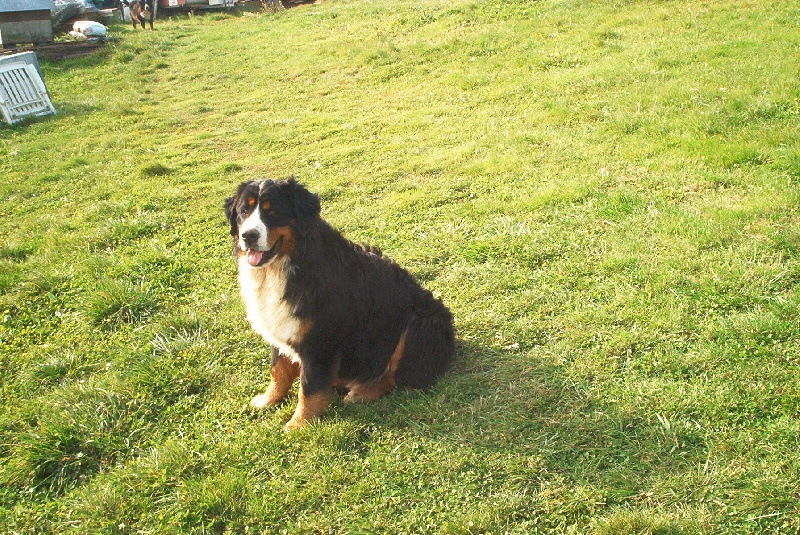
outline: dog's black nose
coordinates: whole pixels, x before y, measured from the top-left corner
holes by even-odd
[[[245,232],[241,235],[243,241],[245,245],[249,247],[256,246],[258,242],[260,235],[259,230],[252,229]]]

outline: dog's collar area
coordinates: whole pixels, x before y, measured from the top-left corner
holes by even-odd
[[[275,256],[280,249],[283,238],[281,235],[275,242],[271,248],[265,251],[254,249],[247,249],[246,252],[247,262],[253,267],[259,267],[265,264]]]

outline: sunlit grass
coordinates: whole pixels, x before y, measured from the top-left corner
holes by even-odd
[[[159,19],[152,34],[112,24],[110,45],[93,57],[42,64],[58,114],[0,130],[0,533],[731,533],[795,533],[800,527],[798,284],[800,280],[800,144],[796,57],[800,11],[790,2],[629,2],[329,0],[295,9]],[[324,216],[355,241],[373,243],[407,267],[453,310],[460,341],[453,371],[429,392],[396,392],[371,405],[345,405],[337,397],[323,419],[295,435],[281,431],[295,406],[292,400],[257,418],[242,407],[268,380],[268,348],[245,324],[222,204],[242,179],[292,175],[321,195]]]

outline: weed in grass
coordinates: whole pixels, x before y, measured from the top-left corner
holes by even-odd
[[[0,295],[5,293],[18,284],[22,277],[21,270],[9,262],[4,262],[0,261]]]
[[[203,344],[195,341],[187,342],[174,340],[163,347],[163,342],[156,339],[153,343],[154,351],[152,356],[141,357],[126,368],[124,377],[126,381],[125,387],[130,390],[131,396],[141,401],[140,414],[145,418],[165,417],[164,412],[171,414],[191,406],[195,406],[202,401],[203,397],[218,379],[217,364],[213,362],[203,362],[198,357],[202,352]]]
[[[643,511],[627,511],[621,508],[619,511],[605,518],[598,520],[592,534],[597,535],[677,535],[694,532],[699,533],[708,529],[693,522],[683,522],[678,518],[671,518],[665,515],[661,515]]]
[[[235,173],[245,170],[241,165],[234,163],[226,163],[221,166],[220,171],[223,173]]]
[[[23,262],[36,251],[31,244],[22,244],[20,245],[0,247],[0,261],[5,261],[15,263]]]
[[[130,446],[127,442],[132,432],[126,401],[107,384],[92,383],[85,385],[70,387],[49,398],[40,398],[40,404],[32,411],[30,427],[16,435],[16,440],[10,445],[11,455],[5,475],[10,477],[5,483],[27,493],[41,492],[58,495],[109,464]]]
[[[159,163],[154,163],[141,168],[141,175],[144,177],[161,177],[166,176],[173,173],[173,169],[163,164]]]
[[[157,333],[152,341],[153,353],[154,357],[161,357],[165,356],[175,358],[179,358],[180,353],[198,344],[203,344],[209,333],[201,327],[197,319],[176,318],[161,322],[166,326],[161,332]]]
[[[48,389],[63,385],[68,380],[88,376],[101,370],[103,365],[96,363],[88,363],[83,356],[76,354],[73,349],[62,354],[50,355],[39,362],[33,363],[34,367],[28,371],[28,377],[27,382],[35,388],[42,389]]]
[[[87,314],[93,324],[113,329],[125,324],[138,323],[145,320],[154,314],[161,306],[158,288],[144,279],[135,282],[112,279],[103,279],[98,281],[96,288],[89,296],[86,305]]]

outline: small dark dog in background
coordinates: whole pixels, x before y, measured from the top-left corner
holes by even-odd
[[[152,32],[153,28],[153,23],[155,12],[153,4],[156,0],[121,0],[122,5],[127,7],[130,9],[131,21],[135,30],[137,26],[137,22],[141,24],[143,30],[145,27],[145,22],[148,22]]]

